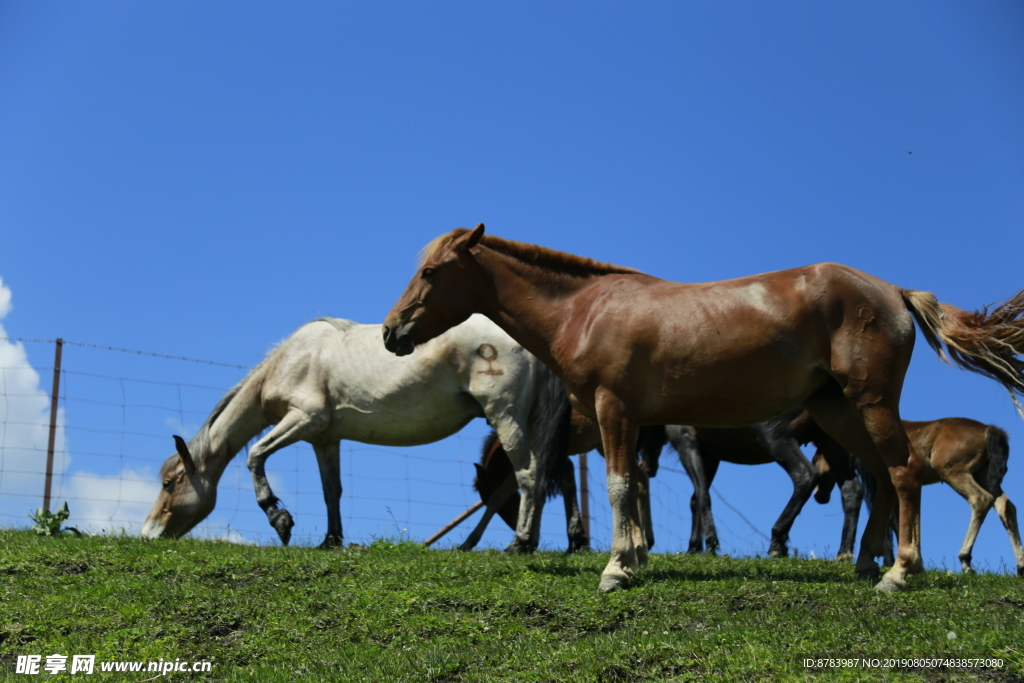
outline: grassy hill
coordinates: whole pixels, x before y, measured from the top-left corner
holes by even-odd
[[[253,547],[206,541],[146,542],[133,538],[43,538],[24,531],[0,531],[0,679],[39,680],[14,673],[19,655],[67,654],[96,654],[95,675],[41,673],[46,680],[145,680],[153,673],[100,673],[101,661],[210,661],[210,673],[170,673],[167,680],[567,681],[880,679],[1024,681],[1024,579],[998,575],[965,576],[936,571],[915,579],[912,592],[881,595],[856,578],[851,564],[801,559],[777,560],[655,554],[630,591],[601,595],[596,588],[607,554],[507,556],[493,551],[464,553],[380,540],[370,547],[330,551],[307,548]],[[889,658],[1001,658],[1002,668],[885,667]],[[805,659],[855,659],[856,667],[805,667]],[[880,660],[872,669],[861,658]]]

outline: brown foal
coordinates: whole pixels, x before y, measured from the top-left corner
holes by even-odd
[[[887,591],[905,587],[907,574],[922,571],[919,512],[922,463],[912,450],[899,417],[899,397],[914,344],[916,318],[928,342],[941,353],[943,343],[956,363],[996,379],[1012,392],[1024,395],[1024,330],[1024,291],[992,312],[970,313],[938,302],[930,293],[906,290],[844,265],[822,264],[719,282],[692,284],[668,282],[633,270],[484,234],[483,224],[472,230],[458,229],[436,239],[424,251],[420,267],[383,324],[386,348],[401,356],[477,312],[483,313],[554,370],[568,388],[573,407],[598,421],[606,459],[613,538],[610,557],[599,586],[605,592],[624,587],[648,556],[637,506],[637,467],[634,453],[639,425],[676,424],[715,427],[741,426],[768,419],[801,402],[826,432],[863,460],[879,481],[878,497],[865,531],[856,569],[863,575],[877,574],[885,525],[898,496],[900,513],[898,558],[876,587]]]
[[[934,421],[920,422],[903,421],[903,425],[917,455],[923,461],[923,485],[945,482],[969,502],[972,511],[971,520],[958,556],[964,572],[971,572],[972,551],[981,526],[989,511],[994,507],[1010,538],[1018,575],[1024,576],[1024,549],[1020,537],[1015,507],[1002,490],[1001,484],[1006,472],[1009,453],[1008,438],[1005,431],[996,426],[984,424],[967,418],[943,418]],[[821,476],[817,494],[827,502],[828,494],[835,483],[830,464],[816,453],[813,463]]]

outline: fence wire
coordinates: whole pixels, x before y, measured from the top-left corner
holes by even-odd
[[[174,451],[171,435],[193,436],[222,395],[250,370],[240,365],[63,340],[65,348],[61,370],[52,499],[54,509],[66,501],[72,513],[69,523],[87,532],[137,534],[160,489],[159,467]],[[472,487],[475,463],[488,428],[484,420],[476,420],[459,434],[434,444],[412,448],[390,448],[342,441],[342,515],[346,542],[368,543],[378,538],[424,540],[480,499]],[[30,526],[27,514],[42,504],[49,419],[49,382],[53,366],[0,365],[0,527]],[[326,530],[325,506],[313,449],[304,442],[276,453],[266,462],[270,484],[296,520],[292,543],[318,544]],[[220,479],[215,511],[192,532],[200,537],[266,544],[279,542],[256,502],[244,448],[231,462]],[[652,506],[659,551],[682,551],[688,542],[690,485],[682,470],[665,466],[652,485]],[[602,460],[594,455],[590,469],[591,531],[596,549],[610,546],[610,520]],[[543,547],[566,547],[565,522],[562,503],[550,501],[543,517]],[[504,547],[511,539],[511,531],[496,517],[484,537],[483,547]],[[462,541],[483,514],[479,511],[435,545],[447,548]],[[0,338],[33,345],[33,355],[50,356],[55,340]],[[746,518],[746,527],[738,535],[751,539],[753,553],[763,534]]]

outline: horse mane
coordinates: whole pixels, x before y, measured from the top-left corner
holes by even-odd
[[[251,377],[266,363],[265,359],[222,397],[195,435],[188,442],[188,449],[197,463],[203,462],[210,453],[209,443],[212,426],[232,401],[239,395],[249,382]],[[177,454],[172,454],[161,468],[161,477],[165,476],[165,469],[172,465],[179,459]]]
[[[350,320],[324,316],[316,319],[310,322],[325,322],[332,325],[334,327],[339,331],[344,332],[359,326],[359,323]]]
[[[578,277],[611,274],[640,274],[639,270],[598,261],[592,259],[554,250],[546,247],[519,242],[487,234],[483,234],[480,244],[500,253],[532,265]],[[470,231],[466,228],[457,228],[451,232],[434,239],[421,250],[419,261],[419,267],[442,254],[457,238]]]
[[[209,440],[210,431],[215,423],[235,398],[251,385],[255,374],[265,368],[268,363],[294,334],[271,347],[266,354],[265,358],[221,398],[198,431],[188,442],[189,451],[198,462],[202,462],[210,455]],[[325,322],[333,326],[339,331],[344,332],[359,326],[357,322],[349,320],[324,316],[316,319],[307,324],[318,322]],[[172,455],[161,469],[161,476],[165,475],[165,469],[173,465],[179,456]]]

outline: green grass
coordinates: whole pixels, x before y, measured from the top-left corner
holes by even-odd
[[[14,673],[18,654],[95,654],[99,661],[176,659],[213,662],[211,674],[171,674],[173,680],[570,681],[879,679],[1024,681],[1024,579],[998,575],[965,576],[936,571],[915,578],[911,592],[883,595],[855,577],[851,564],[801,559],[777,560],[655,554],[630,590],[602,596],[596,589],[607,554],[507,556],[493,551],[465,553],[380,541],[368,548],[326,551],[310,548],[253,547],[206,541],[146,542],[131,537],[44,538],[24,531],[0,531],[0,679],[25,681],[38,679]],[[1002,657],[1002,669],[805,669],[803,659],[822,658]],[[154,674],[97,674],[92,676],[40,674],[46,679],[143,680]]]

